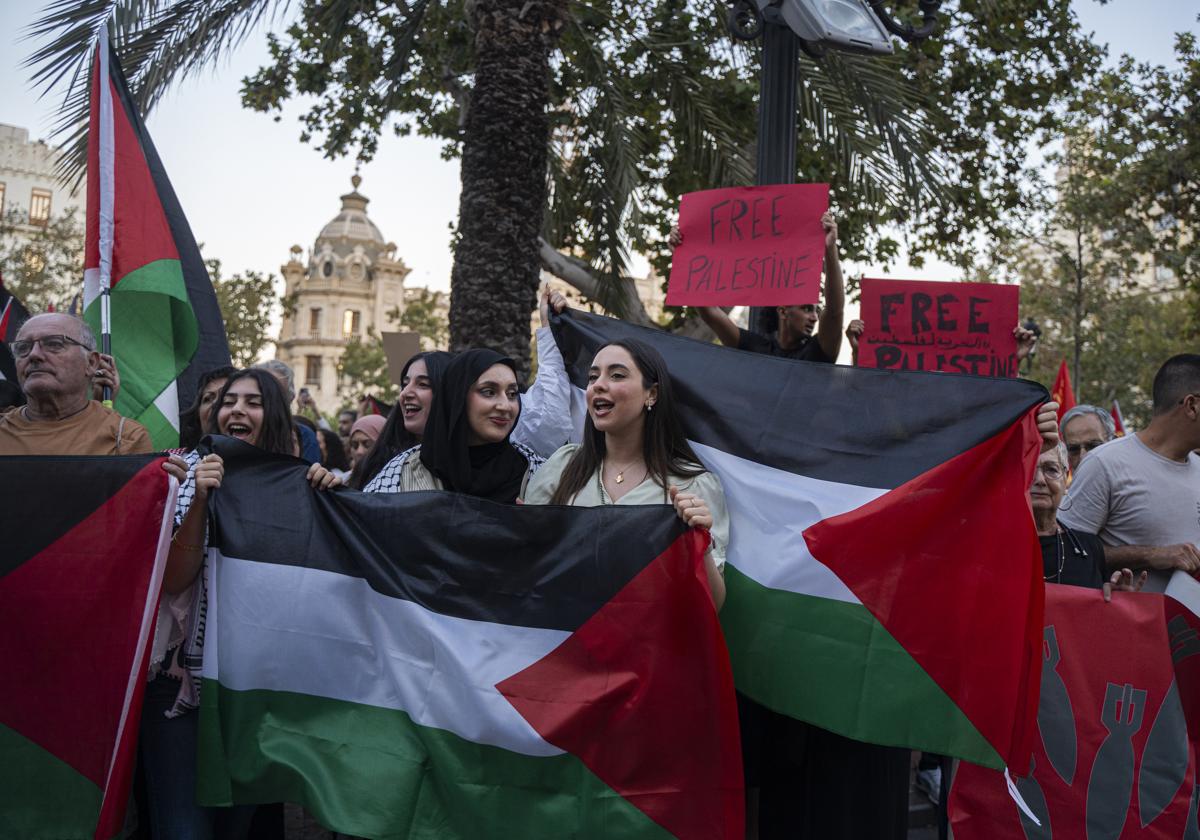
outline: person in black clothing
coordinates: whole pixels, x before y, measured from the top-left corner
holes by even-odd
[[[835,363],[841,348],[845,297],[843,280],[837,248],[837,225],[832,214],[828,212],[820,218],[825,234],[825,268],[824,307],[816,304],[780,306],[775,308],[777,329],[774,335],[765,335],[739,328],[720,307],[696,307],[701,319],[713,330],[722,344],[753,352],[823,363]],[[674,229],[671,236],[672,245],[681,243],[678,231]]]
[[[1065,491],[1068,459],[1065,446],[1061,442],[1040,454],[1029,495],[1043,556],[1043,575],[1046,582],[1072,585],[1103,590],[1105,599],[1110,600],[1112,591],[1139,591],[1145,582],[1148,573],[1142,572],[1136,579],[1129,568],[1120,569],[1106,579],[1106,565],[1104,545],[1098,536],[1070,528],[1058,521],[1057,513]]]

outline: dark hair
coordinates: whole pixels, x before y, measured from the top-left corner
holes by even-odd
[[[356,466],[347,484],[354,489],[362,489],[375,477],[392,458],[418,444],[420,440],[408,432],[404,425],[401,404],[399,398],[388,413],[386,422],[370,452]],[[453,355],[443,351],[428,351],[416,354],[406,362],[401,372],[401,387],[411,367],[418,359],[425,362],[435,397],[444,371]]]
[[[216,408],[212,413],[206,433],[220,434],[218,424],[220,409],[231,386],[241,379],[250,378],[255,380],[262,396],[263,418],[259,431],[257,445],[263,450],[278,454],[292,455],[294,446],[294,425],[282,387],[279,382],[269,370],[257,368],[238,370],[231,374],[218,395]]]
[[[305,426],[314,432],[317,432],[318,428],[317,424],[310,418],[306,416],[293,413],[292,418],[295,423]]]
[[[337,416],[340,418],[343,415],[349,414],[353,420],[358,420],[358,410],[351,408],[344,408],[339,411]]]
[[[201,400],[206,387],[215,380],[227,378],[235,372],[236,368],[229,366],[222,366],[201,374],[198,380],[195,397],[191,405],[187,408],[180,412],[180,446],[190,450],[195,448],[205,431],[201,427],[200,415]]]
[[[684,435],[678,420],[672,386],[665,360],[652,346],[634,339],[611,341],[597,350],[597,354],[606,347],[615,346],[625,349],[633,359],[642,376],[644,388],[658,386],[658,396],[652,411],[646,412],[643,436],[643,456],[649,476],[665,490],[671,475],[685,477],[698,475],[705,471]],[[596,430],[589,411],[581,444],[564,469],[557,488],[550,500],[550,504],[568,504],[600,467],[606,452],[604,433]]]
[[[1200,354],[1180,354],[1170,358],[1161,366],[1154,379],[1152,388],[1153,402],[1153,414],[1157,416],[1169,411],[1190,393],[1200,393]]]
[[[325,441],[325,456],[321,464],[328,469],[346,471],[350,470],[350,464],[344,446],[340,437],[334,430],[319,428],[316,433]]]

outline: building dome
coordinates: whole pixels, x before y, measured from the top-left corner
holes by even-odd
[[[368,217],[365,209],[370,200],[356,190],[362,180],[357,174],[352,177],[353,191],[341,196],[342,206],[340,212],[324,226],[317,238],[315,251],[319,253],[323,250],[322,246],[328,244],[334,252],[340,256],[345,256],[353,252],[356,246],[364,246],[374,256],[385,247],[386,241],[379,229]]]

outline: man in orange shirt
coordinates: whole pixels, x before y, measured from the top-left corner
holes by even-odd
[[[125,418],[91,398],[94,386],[106,378],[112,386],[115,371],[105,371],[91,328],[78,317],[61,313],[49,313],[29,318],[9,345],[15,358],[18,380],[27,400],[27,405],[7,409],[0,413],[0,455],[116,455],[148,453],[153,451],[150,437],[145,428],[135,421]]]

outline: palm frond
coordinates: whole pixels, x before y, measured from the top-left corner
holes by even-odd
[[[146,115],[170,86],[208,67],[238,47],[267,13],[286,4],[284,0],[77,0],[54,0],[25,34],[28,39],[44,41],[24,63],[33,69],[31,80],[44,96],[62,95],[63,103],[52,133],[64,150],[58,169],[61,181],[78,183],[85,171],[90,69],[94,46],[101,23],[111,21],[110,36],[139,110]],[[342,0],[331,5],[348,9],[352,3]]]

